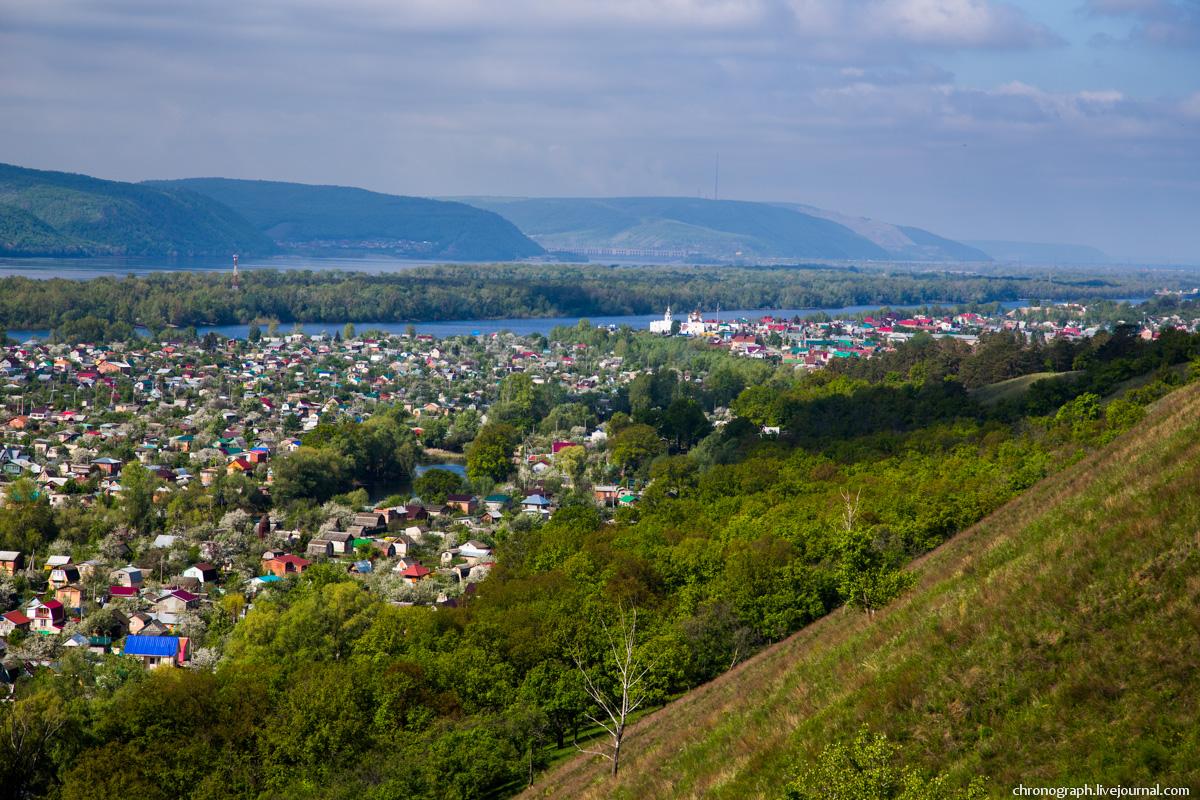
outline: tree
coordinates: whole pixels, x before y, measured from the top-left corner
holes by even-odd
[[[573,485],[577,485],[582,476],[587,464],[587,453],[583,446],[576,445],[561,449],[554,456],[555,462],[565,475],[571,479]]]
[[[898,746],[890,742],[884,734],[874,735],[864,726],[851,743],[839,742],[826,746],[816,763],[805,768],[785,787],[786,800],[982,800],[987,794],[984,781],[977,777],[960,791],[947,786],[947,776],[941,775],[928,779],[912,767],[904,767],[897,762]]]
[[[635,423],[624,428],[615,436],[608,440],[612,461],[624,470],[635,470],[647,463],[654,456],[663,452],[664,447],[656,430],[648,425]]]
[[[342,329],[342,340],[350,340],[355,338],[356,333],[355,326],[350,322],[346,322]]]
[[[121,502],[126,524],[138,533],[145,534],[153,528],[156,516],[153,504],[157,480],[156,476],[136,461],[128,464],[122,469],[120,477],[121,487]]]
[[[247,336],[247,340],[251,343],[258,343],[262,338],[262,332],[260,328],[257,324],[251,324],[248,329]]]
[[[865,612],[872,619],[875,612],[886,605],[910,587],[916,582],[913,573],[900,570],[888,563],[881,552],[864,532],[852,529],[858,516],[857,499],[852,503],[847,499],[844,520],[846,531],[842,546],[842,555],[838,570],[838,591],[848,604]]]
[[[43,689],[30,696],[12,703],[4,703],[0,713],[0,787],[5,795],[13,798],[40,795],[46,787],[38,786],[53,774],[51,765],[56,747],[60,749],[66,745],[63,735],[72,723],[70,711],[59,695],[49,689]]]
[[[711,431],[711,426],[700,404],[691,398],[680,398],[671,402],[662,415],[659,430],[674,446],[677,450],[687,450]]]
[[[511,456],[518,440],[518,434],[515,428],[510,425],[501,423],[490,423],[482,428],[467,449],[467,474],[472,479],[489,478],[497,482],[506,479],[512,469]]]
[[[277,458],[274,463],[274,483],[273,494],[278,500],[310,499],[319,502],[324,502],[347,487],[349,480],[347,473],[348,461],[338,454],[324,449],[303,447]]]
[[[58,527],[46,494],[39,491],[36,484],[28,478],[20,478],[8,486],[6,492],[6,501],[0,509],[0,548],[31,552],[57,537]]]
[[[604,665],[611,671],[603,674],[591,675],[577,657],[575,663],[583,679],[585,691],[597,708],[599,713],[585,712],[587,717],[605,730],[612,742],[610,750],[580,750],[611,760],[611,776],[616,776],[619,768],[621,748],[629,718],[646,700],[644,681],[653,664],[643,659],[638,650],[637,610],[634,606],[627,614],[623,607],[619,609],[617,622],[615,628],[602,621],[606,650],[602,659],[610,662]]]
[[[462,478],[455,472],[444,469],[429,469],[413,481],[413,491],[425,502],[439,505],[445,502],[447,495],[462,491],[463,485]]]

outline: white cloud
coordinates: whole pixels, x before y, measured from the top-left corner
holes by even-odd
[[[1001,48],[1020,49],[1061,43],[1061,38],[1045,27],[1032,21],[1016,7],[992,0],[789,0],[800,33],[811,38],[832,37],[844,40],[913,45],[943,49]]]

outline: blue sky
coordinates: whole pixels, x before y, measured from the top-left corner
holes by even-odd
[[[720,152],[722,197],[800,202],[922,227],[953,237],[1087,243],[1134,261],[1200,261],[1200,0],[1068,0],[1064,2],[973,0],[277,0],[166,3],[155,0],[0,0],[0,161],[127,180],[212,175],[346,184],[399,193],[430,195],[693,195],[711,192],[713,159]]]

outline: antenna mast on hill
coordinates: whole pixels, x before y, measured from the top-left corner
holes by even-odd
[[[714,178],[714,188],[713,197],[714,201],[719,200],[719,152],[718,152],[715,159]]]
[[[238,255],[234,253],[233,258],[232,287],[235,289],[240,289],[239,282]]]

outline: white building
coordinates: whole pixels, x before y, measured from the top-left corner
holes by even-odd
[[[668,334],[672,333],[673,321],[673,316],[670,307],[668,306],[662,320],[651,321],[649,328],[651,333]]]

